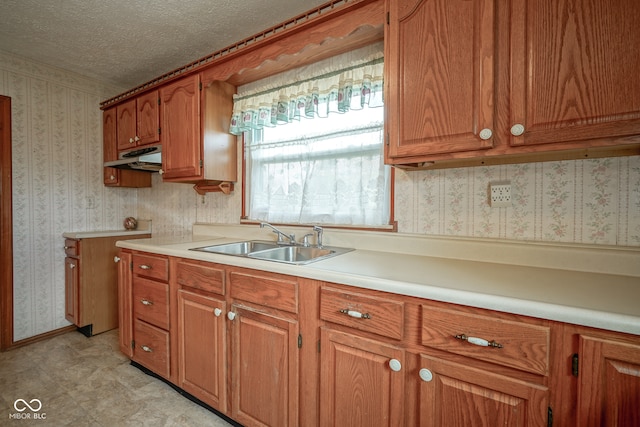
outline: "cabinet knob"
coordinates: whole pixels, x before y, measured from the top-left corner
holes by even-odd
[[[121,258],[117,256],[114,256],[114,262],[117,263],[119,262]]]
[[[214,310],[214,314],[217,318],[218,317],[221,315],[222,311],[220,308],[215,308]]]
[[[511,134],[514,136],[518,136],[522,135],[525,131],[525,127],[521,124],[514,124],[511,128]]]
[[[479,136],[482,140],[487,140],[491,138],[492,136],[492,130],[488,128],[485,128],[480,131]]]
[[[235,319],[236,315],[236,313],[231,311],[227,313],[227,318],[232,321]]]
[[[76,267],[76,264],[69,264],[70,268],[72,269]]]
[[[133,144],[134,143],[134,139],[132,138],[130,138],[129,141],[130,144]]]
[[[165,174],[164,173],[164,170],[162,169],[161,169],[157,172],[161,175]]]
[[[432,381],[433,377],[433,376],[432,372],[429,369],[423,368],[419,370],[419,375],[422,381],[427,382],[428,382]]]
[[[146,352],[153,352],[153,350],[149,347],[145,345],[142,345],[141,348]]]
[[[391,370],[395,372],[399,372],[401,369],[402,368],[401,363],[399,360],[395,359],[391,359],[389,362],[389,366]]]
[[[115,181],[115,176],[114,175],[110,175],[109,180],[113,181],[114,179]]]
[[[137,135],[134,137],[134,141],[136,142],[140,141],[140,139]]]

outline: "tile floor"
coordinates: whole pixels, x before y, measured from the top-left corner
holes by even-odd
[[[117,329],[88,338],[78,332],[71,332],[23,347],[0,353],[0,426],[94,426],[98,427],[129,426],[205,426],[222,427],[231,425],[211,412],[186,399],[165,383],[146,374],[129,364],[129,360],[119,351]],[[42,406],[38,412],[33,412],[18,400],[17,406],[25,411],[20,413],[13,407],[18,398],[30,403],[34,398],[40,400]],[[39,404],[33,401],[30,405],[35,408]],[[18,419],[16,414],[23,414],[24,419]]]

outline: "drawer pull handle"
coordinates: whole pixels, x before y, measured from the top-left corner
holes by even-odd
[[[151,268],[151,266],[145,265],[140,265],[139,268],[145,270],[150,270]]]
[[[143,351],[148,352],[153,352],[153,350],[149,347],[145,345],[142,345],[141,347]]]
[[[140,301],[143,305],[148,306],[154,305],[153,304],[153,302],[145,299],[143,299]]]
[[[340,313],[346,314],[351,317],[363,319],[371,319],[371,318],[370,314],[366,313],[360,313],[360,312],[347,309],[342,309],[341,308]]]
[[[464,334],[455,335],[455,338],[465,341],[475,345],[486,347],[503,348],[503,345],[498,343],[494,340],[490,341],[480,338],[475,337],[471,337]]]

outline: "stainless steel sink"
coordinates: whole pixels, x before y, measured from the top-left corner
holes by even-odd
[[[207,246],[196,248],[190,250],[205,252],[236,256],[246,257],[277,262],[293,264],[306,264],[339,255],[354,250],[349,248],[333,247],[311,247],[292,245],[280,245],[275,242],[254,240],[256,241],[245,241],[233,243]]]
[[[273,261],[296,264],[302,264],[326,258],[336,254],[336,251],[324,248],[292,246],[287,246],[258,252],[249,253],[249,257]]]
[[[193,250],[198,251],[232,255],[244,256],[254,252],[277,248],[279,247],[277,243],[268,241],[256,241],[245,241],[233,243],[208,246],[190,249]]]

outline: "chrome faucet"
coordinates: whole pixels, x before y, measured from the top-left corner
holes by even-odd
[[[287,239],[289,239],[289,244],[294,245],[296,244],[295,238],[295,234],[291,234],[289,235],[283,232],[272,225],[268,223],[264,222],[260,222],[260,228],[264,228],[266,226],[272,229],[274,233],[276,233],[278,237],[277,238],[277,243],[283,243],[283,237]]]

